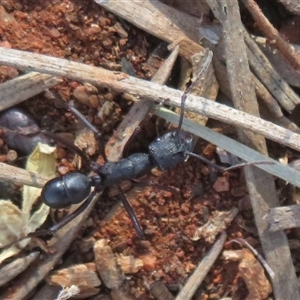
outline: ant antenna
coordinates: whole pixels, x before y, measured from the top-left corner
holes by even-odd
[[[184,116],[184,112],[185,102],[187,98],[188,95],[195,86],[199,83],[202,78],[203,75],[207,70],[212,60],[213,54],[213,52],[209,50],[208,49],[208,54],[206,58],[205,62],[197,77],[194,82],[192,82],[188,88],[184,91],[182,96],[181,99],[181,110],[180,117],[178,125],[178,131],[181,129],[183,121]]]

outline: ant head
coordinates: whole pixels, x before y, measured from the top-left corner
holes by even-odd
[[[192,136],[188,133],[183,131],[171,131],[160,137],[150,144],[149,148],[149,152],[150,158],[159,169],[164,170],[172,168],[186,160],[187,156],[186,152],[191,152],[193,148],[193,140]]]

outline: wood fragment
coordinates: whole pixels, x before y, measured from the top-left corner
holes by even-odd
[[[216,79],[213,66],[211,62],[213,56],[212,52],[207,50],[203,53],[198,53],[194,55],[191,59],[191,63],[185,59],[181,59],[181,76],[179,87],[182,90],[186,92],[189,87],[191,82],[193,83],[190,90],[187,94],[191,94],[204,97],[213,101],[216,99],[219,91],[219,85]],[[191,112],[184,112],[184,116],[200,124],[205,125],[208,119],[206,116]],[[180,112],[179,108],[174,111]]]
[[[249,294],[246,299],[266,299],[271,292],[272,292],[272,288],[270,283],[268,279],[265,274],[264,270],[262,266],[259,262],[248,249],[244,249],[240,250],[232,250],[224,251],[223,258],[227,260],[240,261],[239,266],[239,273],[242,278],[246,284]]]
[[[246,166],[244,169],[256,223],[262,246],[268,263],[275,273],[272,283],[275,297],[279,299],[300,299],[299,291],[297,287],[297,279],[290,253],[286,236],[283,231],[277,232],[277,236],[273,233],[267,232],[267,223],[264,219],[264,216],[270,207],[278,206],[279,203],[275,187],[274,179],[268,174],[259,169],[252,166]],[[226,62],[233,101],[235,106],[254,115],[259,115],[258,107],[246,52],[246,46],[243,38],[241,34],[243,27],[241,23],[238,2],[231,0],[223,0],[219,1],[211,0],[207,3],[213,7],[216,12],[217,16],[223,27],[224,40],[226,55]],[[262,136],[245,131],[239,130],[238,134],[240,140],[257,150],[265,154],[267,151],[265,140]],[[286,275],[289,279],[289,283],[286,282]],[[278,249],[278,248],[280,248],[280,255]]]
[[[227,229],[227,228],[238,213],[238,209],[234,207],[231,210],[222,212],[216,211],[210,220],[202,226],[196,229],[196,230],[192,239],[193,241],[197,241],[202,238],[204,238],[206,242],[211,243],[213,243],[217,235],[221,232]]]
[[[291,65],[294,68],[299,71],[300,69],[300,59],[296,52],[294,47],[282,38],[278,32],[264,15],[259,7],[255,1],[251,0],[242,0],[245,6],[249,11],[254,19],[257,25],[269,41],[272,46],[280,51],[286,59]]]
[[[142,267],[143,269],[144,264],[142,259],[136,258],[135,257],[131,255],[125,256],[121,254],[117,259],[117,262],[121,269],[125,274],[132,274],[137,273]]]
[[[14,106],[54,86],[62,82],[61,78],[53,76],[47,74],[43,74],[36,72],[30,72],[30,73],[5,82],[0,85],[0,111],[1,111]]]
[[[38,174],[33,173],[21,168],[16,167],[3,163],[0,162],[0,180],[3,181],[11,182],[26,185],[42,188],[48,180],[50,179],[45,177]]]
[[[274,51],[274,50],[270,45],[266,43],[266,38],[259,37],[252,35],[251,36],[252,40],[253,39],[276,70],[285,81],[292,86],[299,87],[300,87],[300,74],[288,64],[286,62],[284,58],[279,51]],[[295,49],[297,51],[297,55],[299,55],[300,49],[299,45],[292,44],[292,45]]]
[[[242,30],[246,44],[247,55],[248,57],[252,72],[257,78],[280,104],[284,108],[289,112],[293,111],[294,107],[300,102],[299,96],[295,92],[271,64],[260,48],[253,39],[247,32],[243,26]],[[231,98],[231,96],[227,76],[225,76],[226,73],[224,57],[224,46],[222,40],[221,41],[216,48],[214,62],[215,72],[223,92]],[[258,95],[262,98],[263,94],[259,94],[260,90],[259,86],[255,88]],[[215,9],[216,16],[218,19],[218,11]]]
[[[268,109],[268,111],[274,118],[280,118],[284,115],[277,101],[271,94],[268,90],[254,74],[253,76],[254,83],[255,89],[256,94],[260,101],[262,101]],[[227,72],[225,64],[221,60],[217,53],[214,57],[213,63],[216,75],[222,91],[225,95],[231,98],[231,93],[229,88],[229,84],[227,76]]]
[[[101,239],[97,241],[94,246],[95,259],[97,270],[105,286],[111,289],[119,289],[125,279],[125,275],[118,266],[116,258],[109,245],[106,244],[106,240]]]
[[[70,267],[53,271],[47,276],[46,280],[48,284],[55,285],[59,285],[63,287],[66,286],[70,286],[74,284],[83,289],[87,288],[91,286],[100,286],[101,282],[98,277],[96,273],[96,265],[93,263],[88,263],[86,264],[81,264],[70,266]]]
[[[258,78],[266,87],[280,104],[281,106],[289,112],[292,112],[296,105],[300,103],[300,100],[298,96],[272,66],[267,58],[260,49],[256,43],[244,29],[244,37],[247,47],[247,54],[251,68],[253,72]]]
[[[11,49],[0,48],[0,63],[17,67],[21,69],[27,69],[29,59],[31,62],[31,69],[46,73],[49,73],[58,76],[63,76],[70,79],[89,82],[94,85],[113,89],[119,92],[130,92],[136,96],[174,106],[179,107],[181,103],[181,91],[176,90],[157,84],[131,77],[125,74],[112,72],[101,68],[86,65],[58,58]],[[186,102],[186,109],[192,111],[202,114],[214,119],[259,133],[267,138],[300,151],[300,136],[283,128],[249,114],[214,102],[198,96],[190,95]]]
[[[80,297],[89,297],[97,294],[100,290],[98,287],[102,284],[98,277],[96,273],[96,267],[94,263],[88,263],[86,264],[81,264],[73,265],[67,268],[56,270],[52,272],[47,276],[46,281],[51,285],[59,285],[62,287],[70,287],[73,285],[77,286],[80,290]]]
[[[33,252],[28,255],[14,260],[10,263],[4,266],[0,269],[0,286],[1,286],[8,282],[20,274],[34,261],[38,258],[40,253],[38,252]]]
[[[194,294],[208,273],[221,251],[225,242],[227,236],[225,232],[222,232],[220,236],[212,247],[199,264],[193,273],[188,279],[185,285],[179,293],[176,298],[176,300],[186,300],[191,299]]]
[[[151,294],[156,298],[154,299],[161,300],[173,300],[174,298],[173,296],[162,281],[156,281],[150,285],[150,290]]]
[[[293,228],[300,227],[300,207],[299,203],[294,205],[287,206],[281,207],[277,207],[271,208],[269,212],[265,215],[265,219],[268,223],[269,225],[268,229],[272,232],[275,232],[281,230]]]

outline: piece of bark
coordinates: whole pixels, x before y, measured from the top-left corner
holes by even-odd
[[[193,241],[197,241],[202,238],[204,238],[206,242],[211,243],[213,243],[217,235],[221,232],[227,229],[227,228],[238,213],[238,208],[234,208],[229,211],[226,211],[222,212],[216,211],[212,217],[207,223],[200,227],[196,229],[196,230],[192,239]]]
[[[254,36],[252,34],[250,37],[254,40],[261,50],[271,63],[276,70],[285,81],[291,85],[296,87],[300,87],[300,74],[288,64],[286,62],[280,52],[276,51],[275,52],[267,42],[266,38]],[[300,46],[298,45],[293,44],[293,45],[299,56],[300,50]]]
[[[300,227],[300,207],[299,203],[294,205],[287,206],[281,207],[277,207],[271,208],[269,212],[265,215],[265,219],[269,224],[269,228],[268,228],[271,232],[298,227]]]
[[[143,269],[144,264],[142,259],[136,258],[135,257],[131,255],[125,256],[121,254],[117,259],[117,262],[119,266],[124,273],[125,274],[132,274],[137,273],[142,267]]]
[[[37,259],[40,253],[38,252],[33,252],[28,255],[14,260],[10,263],[4,266],[0,269],[0,286],[1,286],[8,282],[15,277],[21,273],[33,262]]]
[[[207,51],[204,53],[199,53],[194,55],[191,59],[191,63],[182,57],[181,62],[181,67],[179,89],[186,91],[188,87],[191,82],[193,83],[192,87],[188,94],[196,95],[204,97],[213,101],[216,100],[219,90],[219,85],[216,79],[213,66],[211,62],[212,52]],[[208,119],[206,116],[195,113],[189,112],[185,112],[184,116],[200,124],[205,125]],[[180,112],[179,107],[174,111]],[[205,67],[209,59],[209,66]]]
[[[180,107],[182,92],[157,84],[131,77],[125,74],[110,71],[97,67],[90,66],[53,57],[16,50],[0,48],[0,63],[8,65],[12,65],[25,70],[28,68],[28,61],[31,61],[30,68],[38,71],[68,78],[73,80],[89,82],[94,85],[113,89],[119,92],[130,92],[136,96],[166,104]],[[254,116],[194,95],[189,95],[185,106],[187,110],[198,112],[211,118],[219,120],[229,124],[248,129],[263,135],[267,138],[300,151],[300,136],[294,133]]]
[[[197,267],[193,273],[188,279],[186,283],[177,296],[175,300],[186,300],[191,299],[194,294],[208,273],[222,250],[227,236],[225,232],[222,232],[220,236],[209,251],[202,260]]]
[[[109,245],[107,245],[105,240],[99,240],[94,244],[94,249],[95,259],[97,270],[105,286],[111,289],[119,289],[125,279],[125,275],[124,274],[118,265],[116,258]]]
[[[81,289],[85,289],[91,287],[96,287],[101,285],[101,282],[96,273],[96,265],[93,263],[86,264],[81,264],[70,266],[70,267],[53,271],[47,276],[46,280],[48,284],[55,285],[59,285],[63,287],[66,286],[77,285]]]
[[[30,73],[13,79],[0,84],[0,111],[1,111],[16,105],[56,85],[62,82],[62,78],[52,76],[47,74],[43,74],[36,72],[30,72]]]
[[[224,251],[223,258],[228,261],[240,261],[239,266],[239,273],[242,278],[246,284],[249,293],[246,300],[264,299],[268,297],[268,295],[272,292],[272,288],[262,266],[259,262],[254,256],[248,249],[243,249],[241,250],[232,250]]]
[[[260,101],[262,101],[268,109],[268,112],[274,117],[279,118],[283,116],[283,113],[277,101],[276,100],[270,93],[262,83],[258,79],[254,74],[253,78],[255,86],[255,91]],[[226,66],[225,65],[218,56],[215,55],[214,58],[213,62],[217,78],[220,85],[220,87],[222,91],[227,97],[231,98],[231,93],[229,87],[229,82],[228,82]]]
[[[299,291],[297,287],[297,279],[288,245],[287,239],[284,232],[270,233],[267,229],[268,224],[264,218],[264,216],[270,207],[278,206],[279,202],[276,192],[274,180],[270,175],[252,166],[248,166],[244,168],[248,187],[256,223],[262,246],[267,260],[275,275],[272,281],[275,297],[279,299],[300,299]],[[254,115],[259,115],[257,103],[246,51],[246,46],[243,37],[243,27],[241,23],[238,2],[231,0],[223,0],[219,1],[211,0],[208,3],[223,26],[224,41],[226,54],[226,62],[233,102],[235,106]],[[249,132],[239,130],[238,135],[240,140],[263,153],[267,153],[266,143],[263,137]],[[286,282],[286,275],[289,279],[289,283]]]
[[[83,264],[73,265],[67,268],[56,270],[52,272],[47,276],[46,281],[51,285],[59,285],[62,287],[70,287],[73,285],[77,286],[80,290],[80,293],[77,295],[81,298],[88,297],[98,294],[100,290],[98,287],[102,284],[98,277],[96,273],[96,267],[94,263]]]

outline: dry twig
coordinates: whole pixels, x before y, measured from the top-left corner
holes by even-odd
[[[45,177],[38,174],[33,173],[26,170],[3,163],[0,162],[0,180],[3,181],[11,182],[16,183],[42,188],[49,179],[50,178],[45,178]]]
[[[278,32],[268,20],[264,15],[259,7],[254,0],[242,0],[247,9],[249,10],[257,24],[260,29],[269,41],[269,43],[279,50],[290,64],[297,70],[300,70],[300,59],[296,52],[294,47],[282,38]]]
[[[271,232],[298,227],[300,227],[300,205],[298,204],[294,204],[296,205],[292,205],[283,207],[277,207],[271,208],[269,212],[266,214],[265,218],[266,220],[269,224],[269,228],[268,228]]]
[[[30,73],[16,78],[0,84],[0,111],[4,110],[15,105],[32,97],[63,81],[59,78],[47,74],[43,74],[35,72],[30,72]]]
[[[197,267],[193,273],[189,278],[187,282],[178,295],[177,294],[176,300],[184,300],[191,299],[194,294],[204,279],[214,263],[222,249],[225,242],[227,236],[225,232],[223,232],[210,250],[202,260]]]
[[[30,68],[40,72],[60,76],[79,81],[88,82],[96,86],[100,86],[113,89],[119,92],[130,92],[138,98],[143,98],[173,106],[180,107],[182,92],[171,88],[132,77],[122,73],[118,73],[110,71],[97,67],[90,66],[63,59],[11,49],[0,48],[0,63],[13,66],[25,70],[28,68],[28,61],[30,61]],[[214,102],[198,96],[190,95],[187,100],[185,107],[187,111],[197,112],[211,118],[259,133],[267,138],[300,151],[300,136],[295,133],[251,115]]]

